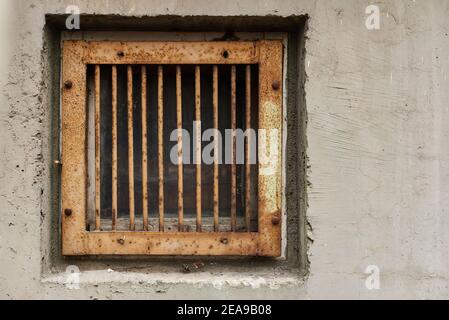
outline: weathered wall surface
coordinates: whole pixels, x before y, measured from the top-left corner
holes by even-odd
[[[365,8],[372,3],[364,0],[206,1],[201,0],[65,1],[3,0],[1,5],[0,132],[0,298],[185,298],[301,298],[449,298],[449,146],[446,141],[449,135],[449,95],[447,76],[449,64],[449,1],[437,0],[374,1],[381,9],[381,29],[370,32],[365,26]],[[56,279],[44,272],[43,261],[47,255],[46,234],[41,231],[49,216],[57,213],[50,212],[50,134],[50,99],[47,88],[49,72],[43,57],[45,13],[65,13],[65,8],[72,3],[78,5],[83,13],[139,16],[177,15],[286,16],[308,14],[310,18],[307,36],[305,65],[308,78],[306,84],[308,119],[307,131],[309,164],[308,217],[311,226],[310,275],[300,282],[271,278],[239,278],[238,274],[153,274],[149,277],[136,273],[83,270],[86,279],[79,290],[69,290]],[[377,292],[365,288],[365,268],[370,265],[380,266],[382,287]]]

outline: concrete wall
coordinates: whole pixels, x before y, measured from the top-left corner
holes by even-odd
[[[2,49],[0,63],[0,138],[0,298],[7,298],[292,298],[449,298],[449,209],[449,146],[446,142],[449,132],[447,76],[449,60],[449,1],[437,0],[374,1],[381,9],[381,30],[371,31],[365,27],[365,9],[372,2],[360,0],[213,1],[209,0],[60,1],[2,0],[0,8],[0,42]],[[86,264],[82,269],[80,290],[69,290],[64,284],[64,273],[49,261],[50,239],[55,236],[47,227],[57,213],[51,210],[52,126],[50,79],[57,76],[46,59],[44,30],[46,14],[64,13],[66,6],[72,3],[78,5],[83,13],[134,16],[179,15],[280,16],[309,15],[305,57],[308,155],[309,161],[308,178],[309,182],[307,218],[309,223],[309,274],[303,277],[271,273],[262,275],[239,272],[237,267],[221,272],[210,271],[186,275],[171,272],[151,272],[151,265],[145,265],[148,271],[121,269],[116,261]],[[381,289],[372,291],[367,290],[365,268],[375,264],[380,268]]]

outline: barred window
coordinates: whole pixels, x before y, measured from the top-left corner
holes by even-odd
[[[283,46],[280,40],[229,42],[127,42],[63,41],[62,135],[62,236],[63,254],[69,256],[93,255],[250,256],[265,256],[276,257],[281,255],[281,228],[282,106]]]

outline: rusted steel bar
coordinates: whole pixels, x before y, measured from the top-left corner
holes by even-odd
[[[83,242],[90,244],[102,243],[104,245],[85,245],[90,255],[103,255],[110,256],[111,252],[115,256],[166,256],[171,257],[176,256],[195,257],[200,260],[209,256],[224,257],[235,256],[245,257],[258,255],[260,248],[260,235],[257,233],[226,233],[205,232],[201,233],[185,232],[158,233],[152,232],[117,232],[113,233],[103,232],[101,233],[87,233]]]
[[[112,230],[115,231],[117,230],[118,204],[118,132],[117,109],[117,66],[113,65],[112,68]]]
[[[159,183],[159,231],[164,233],[165,229],[165,210],[164,179],[164,96],[164,82],[163,84],[164,71],[162,66],[159,66],[158,69],[158,151]]]
[[[101,228],[101,130],[101,123],[100,119],[101,115],[100,84],[100,65],[96,65],[95,68],[95,151],[95,173],[96,177],[95,178],[95,230],[100,232]]]
[[[245,164],[246,168],[245,173],[245,221],[247,232],[251,232],[251,168],[251,162],[250,164],[251,156],[250,154],[251,150],[251,144],[253,143],[251,140],[251,135],[252,134],[247,134],[247,138],[245,154]],[[251,109],[252,105],[251,92],[251,67],[249,64],[246,68],[246,131],[248,133],[251,128]]]
[[[260,148],[267,150],[273,151],[276,146],[275,154],[270,152],[270,157],[272,161],[269,165],[270,174],[260,174],[257,179],[258,193],[257,201],[258,219],[259,245],[258,253],[263,256],[280,257],[282,252],[282,232],[283,228],[282,197],[282,164],[283,100],[283,57],[284,47],[282,41],[259,41],[260,51],[258,101],[259,101],[258,116],[258,129],[267,130],[269,137],[266,142],[267,145]],[[259,161],[258,168],[261,173],[268,169],[267,164]],[[274,138],[274,131],[278,132]]]
[[[232,232],[235,232],[237,227],[237,177],[236,154],[236,141],[235,134],[237,126],[236,110],[237,104],[236,95],[236,67],[235,65],[231,67],[231,124],[233,133],[232,134],[232,157],[231,190],[231,228]]]
[[[218,110],[219,106],[218,77],[218,66],[215,65],[213,68],[213,119],[215,132],[214,135],[214,192],[213,190],[214,198],[214,231],[219,233],[219,150],[218,132],[219,126],[219,119]]]
[[[181,62],[185,64],[211,65],[218,64],[249,64],[258,63],[258,47],[254,42],[236,41],[227,41],[224,43],[220,41],[208,41],[202,42],[180,41],[173,42],[161,41],[148,41],[140,42],[128,41],[124,42],[112,41],[89,41],[84,44],[86,49],[84,50],[83,61],[89,64],[98,64],[106,62],[113,64],[147,64],[150,60],[152,64],[167,65],[177,65]],[[228,56],[224,57],[224,52],[228,52]]]
[[[182,71],[180,66],[177,66],[176,71],[176,80],[177,102],[177,116],[178,138],[178,219],[179,219],[178,223],[179,231],[182,232],[184,223],[184,191],[183,182],[184,184],[183,175],[183,137],[182,132],[183,126],[182,107]]]
[[[129,199],[130,231],[135,231],[135,197],[134,190],[135,192],[134,169],[134,134],[133,103],[133,73],[132,66],[127,66],[128,104],[128,160],[129,190]]]
[[[141,91],[142,121],[142,197],[143,205],[142,203],[143,213],[143,223],[144,231],[149,231],[149,226],[148,197],[149,199],[148,190],[148,134],[147,111],[147,69],[145,65],[141,67]]]
[[[196,131],[196,135],[194,138],[196,142],[196,146],[195,155],[196,160],[195,162],[197,167],[196,170],[196,197],[197,219],[197,232],[202,232],[202,168],[201,164],[202,160],[202,152],[201,125],[201,67],[196,65],[195,76],[195,83],[196,105],[195,109]]]

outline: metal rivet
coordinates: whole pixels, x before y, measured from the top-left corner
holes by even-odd
[[[272,218],[272,224],[275,225],[279,225],[280,223],[280,218],[277,216],[276,216]]]
[[[73,213],[74,212],[70,209],[65,209],[64,213],[65,213],[66,216],[71,216]]]
[[[74,86],[73,85],[72,81],[68,80],[66,81],[65,81],[64,86],[66,89],[70,89]]]
[[[274,80],[276,81],[273,81],[272,88],[275,90],[279,90],[280,88],[280,82],[278,80]]]
[[[118,243],[121,245],[124,245],[125,243],[125,239],[118,239]]]
[[[220,241],[221,243],[227,245],[229,242],[230,241],[226,238],[222,238]]]
[[[117,52],[118,57],[124,57],[125,55],[123,51],[118,51],[120,52]]]

